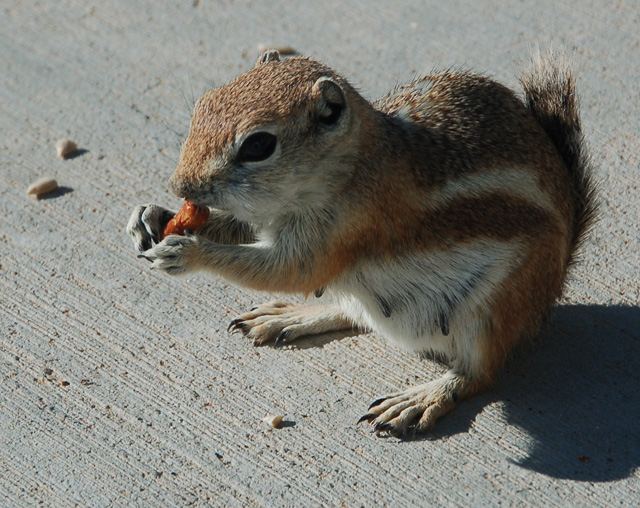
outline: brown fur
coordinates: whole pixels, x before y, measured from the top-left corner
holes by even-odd
[[[445,207],[428,211],[411,209],[407,204],[388,201],[383,206],[384,213],[368,214],[368,210],[352,216],[352,224],[329,245],[325,263],[320,266],[310,286],[320,287],[329,283],[357,261],[393,258],[429,249],[446,248],[447,244],[464,242],[483,237],[507,241],[513,238],[534,238],[544,231],[549,235],[554,234],[560,238],[562,229],[555,218],[529,202],[496,193],[490,195],[455,200]],[[386,201],[382,198],[375,201],[382,204]]]
[[[487,382],[491,382],[516,344],[536,333],[548,311],[561,293],[566,271],[565,259],[570,247],[567,241],[557,235],[543,235],[536,243],[518,269],[504,284],[494,305],[490,323],[491,334],[483,344],[489,361],[486,371]]]

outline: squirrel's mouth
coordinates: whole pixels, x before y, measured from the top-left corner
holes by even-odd
[[[186,193],[180,197],[198,206],[203,206],[220,210],[224,210],[224,202],[221,193],[212,188],[201,191],[199,190]]]

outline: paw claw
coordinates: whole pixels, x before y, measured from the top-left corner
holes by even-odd
[[[391,433],[391,432],[394,428],[394,426],[387,422],[379,422],[374,424],[374,431],[378,433],[384,432],[388,432]]]
[[[239,318],[234,318],[229,324],[227,328],[227,332],[229,333],[233,333],[238,330],[238,325],[243,321]]]
[[[289,330],[283,330],[276,338],[274,344],[276,347],[282,343],[284,344],[288,342],[288,340],[287,340],[291,333]]]
[[[377,399],[372,402],[368,409],[371,409],[381,404],[389,398],[387,397],[384,397]]]
[[[368,413],[364,415],[357,421],[357,425],[358,424],[365,422],[370,422],[377,416],[371,413]]]
[[[239,321],[239,322],[235,324],[231,331],[231,333],[236,333],[234,332],[239,331],[245,336],[247,335],[250,329],[249,325],[248,325],[243,321]]]

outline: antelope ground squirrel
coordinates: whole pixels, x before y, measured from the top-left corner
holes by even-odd
[[[286,343],[307,335],[357,327],[386,337],[392,343],[417,352],[431,351],[448,361],[450,369],[443,377],[375,401],[361,420],[371,421],[376,431],[400,436],[427,431],[460,400],[481,391],[491,383],[515,344],[538,331],[544,316],[561,293],[566,273],[596,212],[589,160],[584,148],[572,73],[551,55],[535,57],[532,70],[521,77],[525,100],[497,82],[472,73],[448,71],[431,75],[399,87],[372,104],[365,100],[346,80],[321,63],[302,57],[281,60],[277,51],[268,51],[260,57],[255,67],[223,87],[209,91],[197,102],[177,169],[170,180],[170,189],[178,196],[213,210],[208,223],[194,234],[172,235],[159,242],[159,232],[173,214],[155,205],[136,206],[127,228],[138,250],[156,267],[172,275],[205,269],[241,285],[259,290],[332,296],[331,304],[307,306],[276,302],[259,306],[233,320],[230,326],[260,344],[270,341]]]

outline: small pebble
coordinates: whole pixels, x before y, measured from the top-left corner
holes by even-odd
[[[276,429],[278,429],[282,428],[282,424],[284,417],[283,415],[269,415],[264,418],[261,420],[268,424],[272,427]]]
[[[27,190],[27,194],[34,194],[38,198],[43,195],[50,193],[58,189],[58,185],[55,179],[49,177],[45,177],[35,181],[28,186]]]
[[[65,140],[60,140],[56,142],[56,149],[58,154],[61,158],[65,159],[76,152],[77,152],[78,148],[75,142],[67,139]]]

